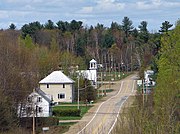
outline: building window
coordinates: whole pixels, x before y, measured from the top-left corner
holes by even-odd
[[[32,97],[28,97],[27,100],[30,104],[32,101]]]
[[[38,111],[39,113],[43,112],[43,111],[42,107],[38,107]]]
[[[49,84],[47,84],[47,88],[49,88]]]
[[[63,88],[65,88],[65,84],[63,84]]]
[[[65,94],[63,93],[59,94],[58,95],[58,99],[64,99],[65,98]]]
[[[42,98],[41,97],[37,97],[37,102],[42,102]]]

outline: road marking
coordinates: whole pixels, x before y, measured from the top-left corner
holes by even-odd
[[[83,132],[83,129],[84,131],[86,127],[93,121],[97,114],[97,113],[101,107],[104,103],[109,101],[111,99],[117,96],[118,94],[119,96],[120,91],[121,93],[123,83],[125,82],[123,81],[122,80],[120,89],[116,95],[111,97],[107,100],[101,103],[96,112],[92,119],[87,123],[89,124],[86,124],[86,125],[82,130],[77,133],[77,134],[81,134],[79,133]]]
[[[115,120],[108,133],[109,134],[110,134],[114,127],[117,121],[120,111],[120,110],[122,106],[127,100],[131,94],[129,94],[127,98],[123,101],[119,108],[119,112],[118,110],[117,116]],[[134,90],[134,85],[135,81],[133,79],[133,86],[131,92],[135,91]]]

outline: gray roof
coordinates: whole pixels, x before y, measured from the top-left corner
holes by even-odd
[[[52,103],[52,98],[45,93],[39,88],[35,88],[35,91],[47,101],[50,103],[51,101]]]
[[[62,84],[67,83],[74,83],[74,81],[70,78],[65,75],[65,74],[60,71],[55,71],[53,72],[39,82],[41,84],[59,84],[64,83]]]

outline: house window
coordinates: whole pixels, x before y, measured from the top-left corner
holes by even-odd
[[[32,101],[32,97],[28,97],[27,100],[30,104]]]
[[[65,98],[65,94],[63,93],[59,94],[58,95],[58,99],[64,99]]]
[[[65,88],[65,84],[63,84],[63,88]]]
[[[47,84],[47,88],[49,88],[49,84]]]
[[[43,111],[42,107],[38,107],[38,111],[39,113],[43,112]]]
[[[42,98],[41,97],[37,97],[37,102],[42,102]]]

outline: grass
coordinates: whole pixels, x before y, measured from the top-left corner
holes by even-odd
[[[77,105],[79,103],[75,102],[71,102],[73,103],[69,102],[61,102],[60,105]],[[81,102],[80,100],[79,104],[83,104],[85,102]]]
[[[62,122],[64,123],[59,123],[59,126],[70,126],[76,124],[76,122]]]

